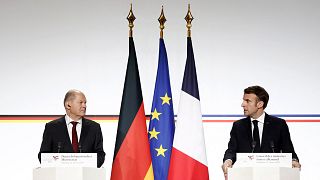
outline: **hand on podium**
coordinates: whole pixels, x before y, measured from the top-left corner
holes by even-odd
[[[228,160],[225,160],[222,166],[222,171],[223,169],[225,179],[227,180],[227,178],[228,168],[232,168],[232,160],[230,159],[226,159]]]
[[[292,168],[299,168],[300,171],[301,169],[301,165],[297,159],[292,159]]]

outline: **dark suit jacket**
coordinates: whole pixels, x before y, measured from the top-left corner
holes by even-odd
[[[273,153],[271,146],[272,141],[274,145],[274,152],[277,153],[281,152],[284,153],[292,153],[292,158],[298,159],[297,154],[295,153],[293,145],[290,136],[289,130],[285,120],[272,116],[271,116],[266,113],[264,122],[262,138],[260,152],[263,153]],[[250,117],[247,117],[234,122],[232,129],[230,133],[230,140],[228,144],[228,148],[225,152],[223,162],[227,159],[231,159],[234,163],[236,160],[236,153],[248,153],[252,152],[252,142],[253,140],[252,135],[251,122]]]
[[[45,129],[43,134],[43,138],[39,154],[38,155],[39,160],[41,163],[41,153],[57,153],[59,148],[60,153],[73,153],[73,148],[69,136],[66,123],[65,116],[53,121],[46,124]],[[97,167],[101,167],[104,161],[105,157],[105,153],[103,149],[103,138],[100,126],[99,124],[93,121],[83,118],[82,119],[82,127],[79,141],[79,145],[81,145],[81,153],[97,153]]]

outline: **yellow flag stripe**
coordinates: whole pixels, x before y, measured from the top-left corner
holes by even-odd
[[[152,164],[151,164],[144,179],[145,180],[154,180],[154,176]]]

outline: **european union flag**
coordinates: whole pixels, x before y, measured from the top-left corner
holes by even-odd
[[[154,175],[154,180],[165,180],[167,179],[170,162],[173,139],[175,127],[174,124],[174,116],[171,90],[167,56],[166,50],[163,38],[160,38],[159,47],[159,57],[157,74],[155,86],[152,106],[149,127],[149,134],[150,148],[152,160]]]

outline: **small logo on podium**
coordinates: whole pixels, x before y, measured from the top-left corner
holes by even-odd
[[[56,162],[59,158],[59,156],[53,156],[53,158]]]
[[[247,157],[251,160],[255,159],[254,158],[254,155],[250,155]]]

